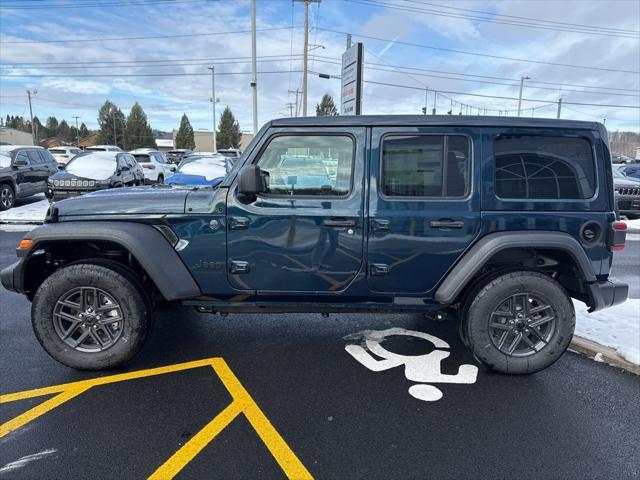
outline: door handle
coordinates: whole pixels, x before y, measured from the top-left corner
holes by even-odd
[[[464,221],[457,221],[446,219],[442,219],[437,221],[430,221],[429,225],[433,228],[446,229],[460,229],[464,227]]]
[[[232,217],[230,218],[229,227],[231,229],[247,229],[250,223],[250,219],[246,217]]]
[[[356,227],[356,220],[352,219],[331,218],[323,219],[323,225],[327,227]]]
[[[389,231],[390,227],[391,221],[387,219],[373,219],[371,222],[371,231]]]

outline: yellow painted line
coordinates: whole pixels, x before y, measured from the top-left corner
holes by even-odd
[[[50,399],[25,412],[18,416],[0,425],[0,438],[34,420],[40,416],[55,408],[89,389],[91,387],[80,387],[70,388]]]
[[[213,358],[211,364],[221,380],[236,402],[240,402],[246,406],[243,411],[245,416],[289,479],[301,480],[312,479],[311,475],[270,422],[222,358]]]
[[[201,360],[80,381],[0,395],[0,404],[46,395],[59,394],[24,413],[0,425],[0,438],[34,420],[93,387],[103,385],[208,366],[213,368],[233,398],[232,403],[228,406],[155,471],[150,478],[156,480],[171,479],[178,473],[208,444],[242,412],[289,479],[301,480],[312,479],[311,475],[270,422],[222,358],[210,358]]]
[[[238,401],[234,401],[228,406],[175,453],[149,477],[149,480],[165,480],[174,478],[189,462],[225,428],[242,412],[243,407]]]

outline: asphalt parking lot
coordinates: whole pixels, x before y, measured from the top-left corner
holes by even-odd
[[[417,315],[248,315],[210,316],[187,309],[167,309],[159,312],[154,331],[143,351],[125,368],[108,372],[77,372],[55,363],[39,346],[30,328],[29,303],[22,297],[0,289],[0,393],[4,394],[54,386],[50,389],[2,398],[0,423],[18,427],[0,431],[0,478],[172,478],[333,478],[640,478],[640,417],[638,413],[639,377],[568,352],[554,366],[540,373],[522,378],[493,374],[479,367],[459,341],[454,323],[435,323]],[[426,331],[450,346],[436,345],[415,336],[393,335],[377,344],[408,359],[407,363],[383,365],[372,357],[370,370],[359,356],[362,330]],[[420,389],[404,375],[410,363],[425,358],[437,348],[451,353],[441,361],[441,373],[455,378],[465,370],[467,383],[436,383],[441,398],[428,388]],[[0,268],[14,261],[13,247],[24,234],[0,232]],[[632,270],[633,259],[621,261],[620,277]]]

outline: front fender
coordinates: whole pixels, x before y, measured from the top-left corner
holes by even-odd
[[[30,255],[46,243],[56,242],[62,243],[70,241],[108,241],[118,244],[132,255],[142,267],[166,300],[178,300],[192,298],[200,295],[200,290],[188,269],[172,246],[162,234],[152,226],[133,222],[101,221],[78,221],[47,224],[36,228],[27,234],[24,238],[33,240],[32,246],[26,249],[17,249],[21,261],[2,272],[2,283],[7,289],[24,293],[18,289],[24,285],[24,265]]]

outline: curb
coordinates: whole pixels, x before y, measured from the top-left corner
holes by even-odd
[[[599,344],[581,337],[574,336],[569,347],[569,350],[589,357],[597,361],[606,363],[611,366],[623,369],[640,376],[640,366],[630,362],[623,358],[614,349]]]

